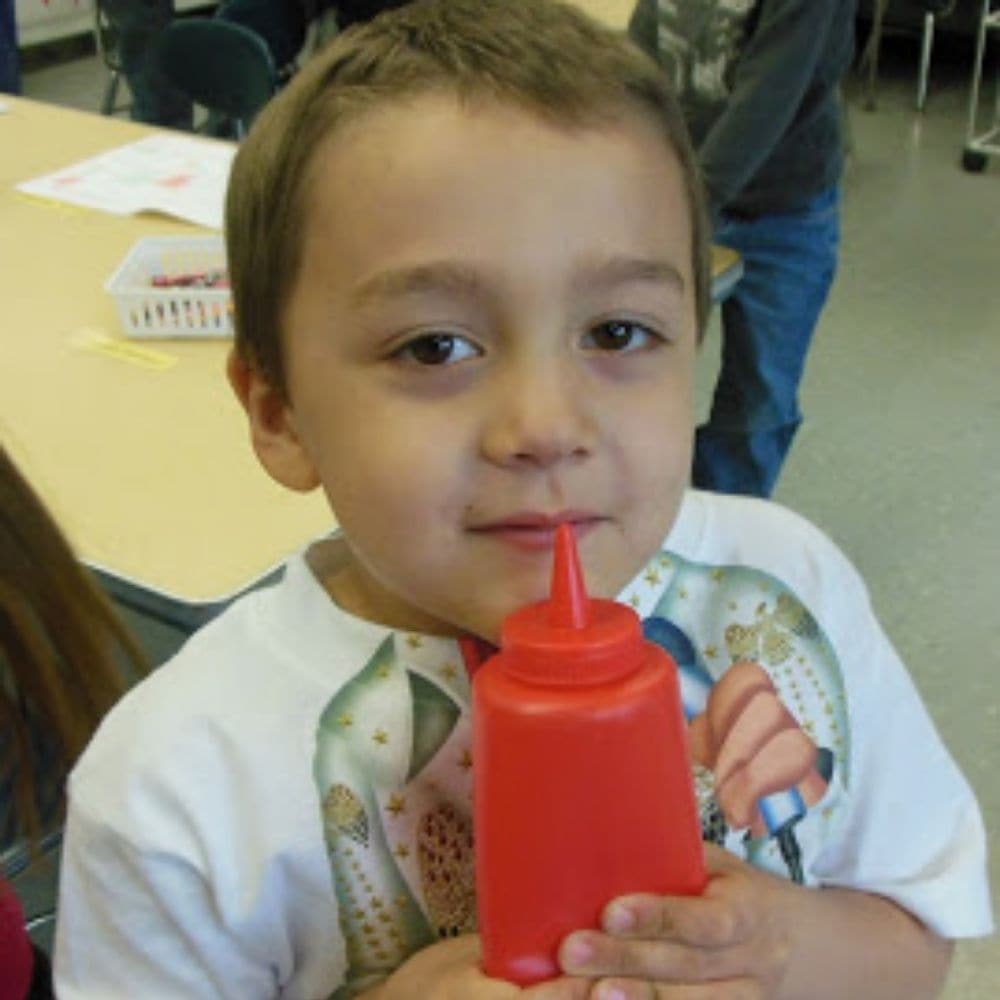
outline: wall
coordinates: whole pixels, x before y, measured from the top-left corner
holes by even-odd
[[[19,44],[21,48],[65,37],[88,33],[94,29],[94,0],[15,0],[15,5]],[[197,8],[215,6],[208,0],[174,0],[175,9],[181,11]]]

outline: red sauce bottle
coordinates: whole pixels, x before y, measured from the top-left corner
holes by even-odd
[[[557,975],[556,948],[570,930],[598,927],[601,909],[614,897],[633,892],[680,895],[700,894],[705,882],[702,841],[675,663],[663,650],[643,639],[639,618],[632,609],[613,601],[587,597],[571,528],[563,524],[557,535],[550,599],[513,612],[503,624],[500,651],[476,673],[473,685],[475,847],[479,930],[483,945],[483,968],[488,975],[524,986]]]

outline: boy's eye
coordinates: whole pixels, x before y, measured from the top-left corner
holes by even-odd
[[[630,352],[649,348],[662,339],[661,337],[642,324],[623,320],[610,320],[596,326],[584,336],[584,346],[606,352]]]
[[[481,355],[482,350],[466,338],[458,335],[445,333],[430,333],[413,338],[393,353],[394,357],[423,366],[444,366]]]

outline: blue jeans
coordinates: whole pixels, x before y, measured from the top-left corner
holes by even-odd
[[[839,188],[835,187],[812,199],[803,209],[791,213],[748,219],[724,215],[714,234],[715,242],[736,249],[743,257],[744,275],[722,307],[722,362],[709,419],[696,433],[693,481],[696,487],[721,492],[769,497],[801,420],[797,393],[812,335],[834,277],[839,243]]]

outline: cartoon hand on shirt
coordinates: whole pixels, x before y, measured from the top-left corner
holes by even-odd
[[[715,778],[715,796],[731,828],[748,828],[754,837],[764,836],[768,832],[757,805],[759,799],[796,786],[806,805],[813,805],[823,797],[827,784],[816,768],[817,748],[782,702],[768,674],[756,662],[744,661],[733,665],[712,688],[705,710],[690,722],[689,741],[693,760],[713,771]]]

